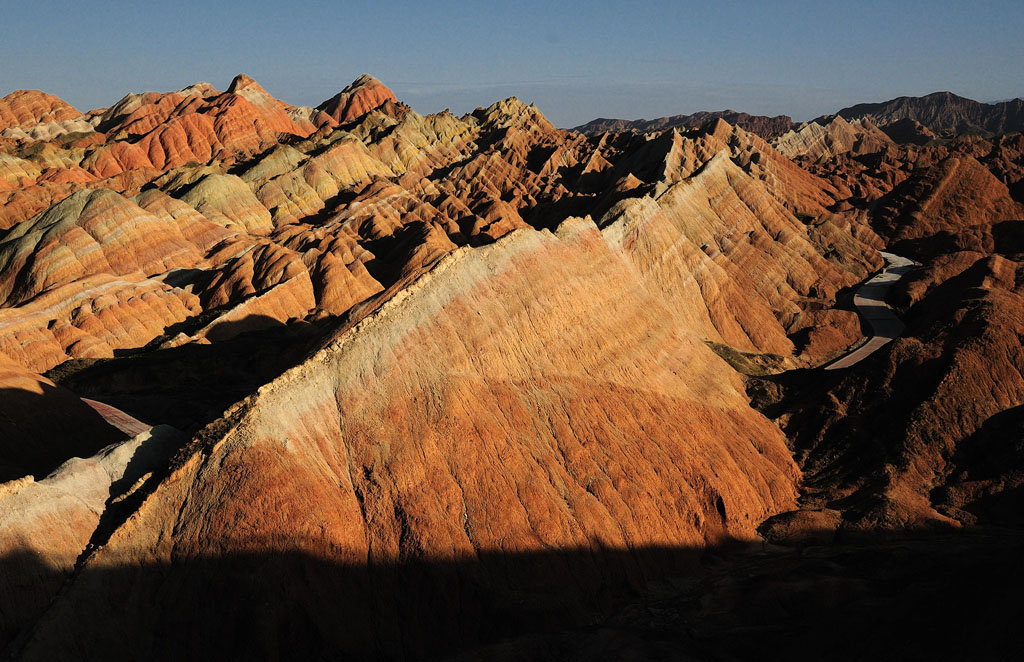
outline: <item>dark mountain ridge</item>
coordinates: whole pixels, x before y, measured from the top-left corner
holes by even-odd
[[[698,128],[710,120],[720,119],[767,139],[771,139],[783,134],[793,128],[795,124],[789,116],[783,115],[772,117],[745,113],[729,109],[720,111],[702,111],[687,115],[677,115],[648,120],[644,119],[632,120],[598,118],[573,129],[588,135],[611,132],[622,132],[634,130],[642,132],[657,131],[675,127],[690,128]]]
[[[903,96],[883,102],[857,104],[811,120],[824,126],[835,114],[849,120],[867,117],[880,127],[906,120],[914,121],[935,133],[945,135],[957,135],[967,133],[1002,134],[1024,130],[1024,99],[1019,98],[993,103],[984,103],[944,91],[919,97]],[[720,118],[770,141],[799,126],[787,115],[773,116],[753,115],[729,109],[721,111],[705,111],[659,118],[634,120],[597,118],[573,129],[588,135],[610,132],[638,131],[643,132],[659,131],[674,127],[697,128],[709,120]]]
[[[884,125],[905,119],[915,120],[934,132],[946,134],[958,134],[972,132],[999,134],[1024,130],[1024,100],[1018,98],[1003,102],[989,104],[962,97],[944,90],[921,97],[900,97],[880,103],[863,103],[839,110],[837,114],[847,119],[870,117],[879,125]]]

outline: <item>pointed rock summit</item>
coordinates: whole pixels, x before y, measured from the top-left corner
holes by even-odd
[[[238,94],[244,91],[249,91],[258,92],[268,96],[270,95],[253,79],[244,73],[238,73],[232,80],[227,90],[228,93],[233,93]]]
[[[359,118],[387,102],[397,103],[397,100],[393,92],[370,74],[363,74],[335,96],[319,105],[316,109],[324,112],[340,123],[348,122]]]
[[[485,108],[478,108],[472,114],[486,126],[490,128],[502,128],[512,126],[534,126],[542,130],[554,130],[553,126],[535,105],[526,103],[513,96],[497,102]]]

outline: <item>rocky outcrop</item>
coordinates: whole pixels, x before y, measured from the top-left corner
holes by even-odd
[[[44,476],[68,458],[76,455],[89,454],[124,437],[121,432],[108,424],[91,408],[66,389],[56,385],[50,380],[24,367],[0,353],[0,454],[0,481],[9,481],[29,475]]]
[[[77,561],[90,542],[94,542],[103,516],[108,507],[115,509],[146,483],[182,440],[173,428],[156,427],[129,440],[107,446],[91,457],[69,459],[44,477],[35,480],[30,476],[0,484],[0,547],[6,550],[17,550],[27,558],[45,558],[48,565],[44,568],[28,560],[19,567],[5,566],[6,571],[0,579],[0,641],[10,642],[44,612],[65,581],[71,576]],[[54,406],[54,411],[68,412],[66,404]]]

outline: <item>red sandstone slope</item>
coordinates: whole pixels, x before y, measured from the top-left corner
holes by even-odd
[[[908,180],[883,199],[875,225],[878,230],[906,251],[915,255],[926,255],[957,250],[995,251],[994,227],[1001,222],[1024,220],[1024,204],[1012,198],[1009,188],[976,159],[968,155],[951,155]]]

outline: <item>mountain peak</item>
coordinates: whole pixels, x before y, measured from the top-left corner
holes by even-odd
[[[359,87],[370,85],[382,85],[379,79],[368,73],[363,73],[354,80],[346,89],[353,89]]]
[[[261,86],[253,79],[244,73],[238,73],[232,80],[227,90],[230,93],[238,93],[244,90],[257,90],[265,93]]]
[[[340,123],[348,122],[359,118],[387,102],[398,102],[393,92],[372,75],[365,73],[357,78],[336,95],[317,106],[316,109],[324,112]]]

